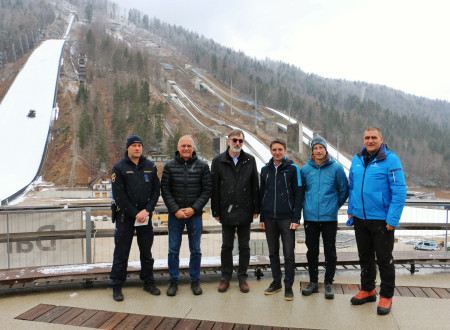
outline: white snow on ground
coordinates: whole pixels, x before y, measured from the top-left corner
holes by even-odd
[[[61,274],[77,272],[78,273],[87,272],[93,269],[97,269],[103,268],[110,269],[113,263],[97,263],[95,264],[81,264],[75,265],[49,266],[38,268],[35,270],[37,273],[49,275],[50,274]],[[219,255],[214,257],[202,257],[201,263],[201,267],[217,267],[221,263]],[[157,259],[154,263],[154,269],[163,269],[167,268],[168,263],[167,259]],[[189,258],[180,258],[180,268],[187,268],[189,265]],[[128,268],[140,268],[140,261],[133,261],[128,263]],[[233,256],[233,264],[238,266],[238,256]],[[250,262],[256,262],[257,260],[256,256],[251,256]]]
[[[48,136],[50,123],[52,118],[61,55],[65,40],[46,40],[32,54],[25,65],[16,78],[0,105],[0,154],[2,158],[0,162],[0,201],[4,200],[30,184],[38,172]],[[26,116],[31,108],[36,110],[36,118],[30,118]]]
[[[65,33],[63,37],[63,39],[64,39],[68,40],[67,39],[69,36],[69,34],[71,30],[72,25],[74,21],[75,17],[72,13],[71,16],[70,15],[68,26]]]

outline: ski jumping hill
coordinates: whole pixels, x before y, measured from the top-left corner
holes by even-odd
[[[0,202],[12,198],[26,188],[35,178],[39,173],[46,147],[52,120],[55,116],[54,109],[61,58],[65,40],[46,40],[33,52],[23,68],[17,76],[6,95],[0,104],[0,153],[2,157],[0,164]],[[35,117],[27,117],[30,110],[35,110]]]

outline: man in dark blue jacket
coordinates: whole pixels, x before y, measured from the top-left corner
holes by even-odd
[[[169,244],[168,262],[169,272],[169,287],[166,293],[170,296],[175,296],[178,289],[179,273],[179,256],[183,231],[186,226],[188,235],[190,254],[189,271],[192,291],[195,296],[203,293],[199,283],[201,262],[201,250],[200,245],[202,233],[202,217],[203,209],[211,195],[212,185],[210,171],[208,164],[197,157],[193,140],[191,136],[186,135],[181,137],[178,143],[174,159],[165,164],[161,181],[161,192],[169,214],[168,228]]]
[[[361,152],[353,157],[349,178],[349,187],[348,218],[347,225],[354,225],[356,239],[361,270],[361,291],[350,300],[353,305],[360,305],[366,302],[376,302],[375,282],[376,278],[376,262],[380,273],[380,298],[376,313],[383,315],[390,313],[395,286],[395,269],[392,253],[394,245],[394,235],[395,229],[398,225],[406,199],[406,186],[404,174],[401,162],[394,152],[390,151],[385,144],[380,130],[376,127],[368,127],[364,133],[364,147]]]
[[[114,165],[111,176],[113,197],[118,209],[116,216],[114,238],[115,246],[109,286],[113,291],[113,297],[116,302],[124,299],[121,289],[126,279],[128,260],[134,233],[136,231],[140,255],[141,266],[140,279],[144,281],[144,290],[154,295],[159,295],[160,291],[154,284],[153,268],[154,260],[151,253],[154,235],[151,220],[151,216],[160,195],[160,184],[155,164],[142,155],[143,143],[139,136],[133,135],[127,139],[125,157]]]
[[[271,159],[261,170],[260,191],[261,201],[260,228],[265,229],[269,251],[269,255],[273,279],[272,284],[263,292],[267,295],[273,294],[282,290],[281,280],[282,276],[279,253],[280,245],[279,241],[281,236],[283,248],[285,275],[285,300],[293,300],[294,296],[292,288],[294,282],[295,272],[295,231],[299,226],[301,215],[301,207],[303,199],[303,190],[299,167],[286,157],[287,152],[285,140],[280,139],[275,139],[270,144]]]
[[[319,242],[321,233],[323,242],[326,268],[324,281],[325,287],[325,299],[334,299],[334,292],[332,284],[334,280],[337,259],[336,248],[337,220],[338,211],[345,202],[348,196],[348,181],[343,167],[328,155],[326,142],[321,136],[315,136],[311,142],[312,155],[308,162],[301,169],[302,181],[305,187],[305,198],[303,206],[303,210],[304,224],[307,250],[308,269],[310,278],[310,282],[306,288],[302,291],[302,295],[308,296],[318,292],[318,278]]]

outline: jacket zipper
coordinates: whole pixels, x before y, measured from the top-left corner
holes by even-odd
[[[293,211],[293,208],[290,202],[289,197],[289,193],[287,181],[286,177],[286,173],[284,173],[284,178],[286,187],[286,191],[288,203],[290,207],[291,211]]]
[[[264,193],[263,199],[262,200],[262,204],[264,204],[265,196],[266,198],[267,188]],[[267,173],[265,180],[266,185],[267,187],[269,173]]]
[[[274,200],[274,218],[276,218],[276,202],[277,190],[276,192],[277,184],[277,168],[275,168],[275,176],[274,185],[275,189]]]
[[[319,220],[321,215],[320,214],[320,195],[321,179],[321,166],[318,166],[319,174],[318,194],[317,195],[317,210],[318,220]]]
[[[184,189],[183,193],[184,207],[186,207],[187,203],[186,195],[187,191],[187,164],[185,161],[184,168]]]
[[[364,216],[365,221],[367,217],[366,216],[364,200],[363,193],[364,186],[365,180],[365,176],[367,168],[367,166],[369,166],[370,162],[366,167],[364,162],[363,165],[364,163],[364,171],[362,184],[361,189],[361,197],[363,210]]]

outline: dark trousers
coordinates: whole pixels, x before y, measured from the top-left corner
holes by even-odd
[[[286,289],[292,288],[295,276],[295,255],[294,251],[295,247],[295,230],[290,229],[291,221],[290,219],[276,220],[278,219],[266,219],[264,223],[265,225],[265,230],[269,251],[269,256],[273,280],[281,282],[282,274],[281,270],[279,250],[280,250],[280,236],[282,242],[284,259],[285,277],[284,281]]]
[[[230,281],[232,276],[233,268],[233,258],[232,253],[234,241],[235,233],[237,233],[238,240],[239,262],[237,276],[239,280],[245,280],[248,278],[247,271],[250,259],[250,249],[249,245],[250,235],[250,223],[245,225],[222,225],[222,236],[221,259],[221,266],[222,280]]]
[[[325,258],[325,278],[324,280],[325,284],[333,284],[337,261],[336,246],[337,221],[306,221],[305,219],[304,224],[306,240],[308,268],[310,278],[310,282],[318,283],[318,266],[320,247],[319,241],[321,232],[323,242]]]
[[[136,230],[137,241],[140,253],[140,262],[141,264],[140,279],[147,283],[154,283],[153,269],[154,259],[152,258],[151,249],[153,243],[154,235],[151,220],[149,221],[148,225],[134,227],[135,219],[126,218],[124,221],[116,221],[114,237],[115,246],[113,258],[113,263],[110,275],[110,279],[109,288],[118,288],[122,287],[126,280],[127,274],[128,259],[135,230]]]
[[[179,256],[183,233],[185,226],[187,230],[190,253],[189,271],[190,275],[190,280],[193,281],[199,280],[200,276],[201,260],[202,255],[200,245],[202,233],[202,215],[195,215],[187,219],[182,218],[180,219],[173,214],[169,214],[168,221],[169,248],[168,259],[169,275],[170,273],[169,281],[179,281]]]
[[[394,230],[390,231],[386,230],[386,221],[382,220],[364,220],[354,217],[354,226],[355,234],[358,250],[361,269],[361,289],[365,291],[370,291],[375,289],[376,273],[376,262],[379,268],[381,281],[380,286],[380,296],[390,298],[394,295],[395,281],[395,268],[392,254],[394,243]]]

